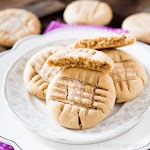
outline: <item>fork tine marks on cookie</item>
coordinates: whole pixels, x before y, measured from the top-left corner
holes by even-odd
[[[115,64],[114,70],[111,72],[111,76],[113,80],[115,86],[117,97],[116,102],[119,103],[120,103],[132,100],[133,99],[139,95],[142,92],[147,81],[147,77],[146,72],[144,68],[133,56],[129,54],[124,51],[119,50],[115,49],[112,49],[108,50],[103,50],[104,54],[105,53],[112,58]]]
[[[50,67],[45,63],[48,57],[54,53],[64,48],[65,47],[57,46],[49,47],[45,48],[42,50],[38,52],[29,59],[25,67],[23,78],[28,90],[29,90],[30,93],[37,96],[38,98],[45,99],[45,94],[49,83],[52,79],[61,69],[62,68],[56,67]]]
[[[79,68],[65,68],[59,72],[53,79],[47,90],[46,97],[47,104],[50,110],[51,109],[52,109],[51,114],[53,116],[57,116],[56,120],[57,120],[59,124],[65,127],[75,129],[82,129],[89,128],[95,125],[105,118],[110,112],[113,108],[115,101],[116,96],[114,87],[112,79],[107,73]],[[55,110],[60,108],[61,105],[65,105],[64,106],[63,112],[62,110]],[[59,91],[61,87],[63,90]],[[57,115],[57,112],[59,112],[59,115]],[[51,107],[55,107],[56,108],[51,108]],[[74,73],[73,77],[72,73]],[[61,80],[61,85],[60,83]]]

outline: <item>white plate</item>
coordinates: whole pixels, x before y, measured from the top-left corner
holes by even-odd
[[[1,57],[9,52],[9,50],[1,52],[0,53],[0,57]]]
[[[112,114],[105,120],[95,127],[90,129],[79,131],[66,129],[61,127],[51,120],[47,115],[45,103],[42,101],[29,94],[26,89],[22,79],[22,75],[24,67],[27,61],[31,56],[35,52],[42,49],[43,46],[35,49],[35,47],[31,46],[29,40],[27,42],[22,44],[14,47],[22,49],[28,47],[29,51],[26,55],[22,56],[21,55],[16,59],[13,60],[12,65],[8,71],[6,76],[4,88],[4,94],[7,100],[9,105],[12,110],[21,121],[31,130],[35,132],[35,133],[51,140],[67,143],[78,144],[87,144],[99,142],[112,139],[124,133],[134,126],[141,118],[148,107],[150,102],[150,94],[147,92],[150,87],[150,82],[149,81],[143,93],[139,97],[132,101],[121,105],[116,105],[114,110]],[[73,29],[58,30],[57,32],[51,32],[51,35],[47,36],[50,38],[40,37],[39,41],[42,43],[46,43],[45,41],[47,39],[48,45],[66,45],[75,40],[85,36],[86,34],[90,35],[93,34],[97,35],[99,30],[94,29],[92,30],[83,29],[81,30],[75,28]],[[142,61],[145,66],[149,66],[145,60],[149,58],[149,54],[146,50],[145,45],[138,43],[131,46],[122,49],[129,51],[137,56]]]

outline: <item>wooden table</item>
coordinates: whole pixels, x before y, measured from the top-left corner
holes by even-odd
[[[14,7],[26,9],[32,11],[37,15],[39,16],[42,26],[42,32],[44,31],[51,20],[55,20],[58,19],[62,21],[63,21],[63,12],[68,3],[72,2],[74,0],[1,0],[0,3],[0,10],[7,9],[5,8],[10,8]],[[124,1],[116,0],[100,0],[103,1],[108,2],[111,6],[113,10],[113,13],[114,17],[112,21],[108,26],[113,27],[121,27],[121,24],[124,18],[134,13],[140,12],[142,11],[146,11],[150,12],[150,4],[149,0],[128,0]],[[7,50],[8,48],[0,46],[0,52]],[[46,9],[44,8],[41,7],[46,7]]]

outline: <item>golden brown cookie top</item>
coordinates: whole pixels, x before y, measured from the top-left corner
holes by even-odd
[[[25,36],[35,34],[39,34],[41,30],[41,25],[39,19],[32,13],[28,11],[22,9],[18,9],[12,8],[13,9],[8,9],[0,11],[0,45],[11,47],[15,42]]]
[[[66,68],[62,70],[54,77],[49,86],[46,95],[46,100],[48,104],[48,107],[52,109],[52,115],[54,115],[56,120],[63,126],[69,128],[78,129],[82,129],[91,127],[95,125],[105,118],[111,111],[113,108],[116,96],[114,87],[112,79],[107,73],[90,70],[81,68]],[[66,120],[67,117],[70,120]]]
[[[47,59],[47,63],[49,66],[62,67],[76,67],[88,69],[94,70],[107,72],[111,72],[113,69],[114,64],[111,58],[109,57],[104,53],[96,50],[90,49],[81,48],[79,49],[65,49],[62,51],[60,51],[52,55]]]
[[[74,1],[67,6],[64,12],[64,20],[69,24],[90,24],[103,25],[107,25],[112,19],[113,15],[111,7],[107,3],[96,0],[84,0],[80,1]]]
[[[110,57],[111,57],[114,62],[115,66],[113,71],[110,74],[114,82],[114,83],[116,90],[117,97],[116,102],[119,103],[129,101],[133,99],[139,95],[142,92],[147,81],[147,77],[146,72],[144,68],[141,64],[141,63],[136,60],[136,58],[124,51],[113,49],[109,49],[111,50],[101,50],[105,53]]]
[[[23,78],[29,92],[35,95],[39,98],[45,99],[45,96],[48,85],[52,79],[61,69],[60,67],[50,67],[45,63],[48,57],[57,51],[62,49],[65,47],[57,46],[53,47],[48,47],[38,52],[31,57],[28,61],[25,67]]]

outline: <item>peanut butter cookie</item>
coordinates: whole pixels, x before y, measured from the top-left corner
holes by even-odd
[[[141,64],[141,63],[136,60],[133,56],[123,51],[114,49],[110,49],[112,50],[104,50],[102,51],[108,55],[108,56],[112,58],[115,64],[114,70],[110,73],[111,76],[113,80],[115,86],[117,98],[116,97],[116,102],[119,103],[120,103],[132,100],[133,99],[139,95],[142,92],[147,81],[147,77],[146,72],[144,68]]]
[[[127,30],[134,35],[136,35],[134,36],[138,39],[137,40],[148,43],[150,44],[150,13],[143,12],[141,13],[134,14],[128,17],[124,20],[122,24],[122,28]]]
[[[52,80],[47,90],[46,97],[47,105],[51,115],[55,118],[58,123],[62,126],[73,129],[83,129],[92,127],[99,123],[101,121],[108,116],[108,115],[112,110],[114,106],[116,95],[114,85],[112,79],[107,73],[96,71],[80,68],[66,68],[62,70],[52,79]]]
[[[65,49],[62,47],[49,47],[42,50],[31,57],[28,61],[25,68],[23,77],[25,82],[26,86],[30,93],[38,97],[38,98],[45,99],[45,96],[48,85],[52,79],[61,69],[60,67],[50,67],[45,63],[48,57],[57,51],[60,50]]]
[[[67,49],[62,51],[58,51],[58,52],[52,55],[47,59],[47,63],[49,66],[62,67],[76,67],[88,69],[94,70],[107,72],[111,72],[113,70],[114,64],[111,58],[109,57],[104,53],[96,50],[90,49],[85,49],[81,48],[79,49]]]
[[[18,9],[12,8],[14,9],[8,9],[0,11],[0,45],[10,47],[14,45],[16,41],[28,35],[37,34],[39,34],[41,30],[41,25],[39,19],[32,13],[28,11],[22,9]]]
[[[69,4],[66,8],[64,12],[64,20],[69,24],[90,24],[101,25],[105,25],[109,24],[109,23],[112,19],[113,15],[111,7],[106,3],[95,0],[83,0],[81,1],[75,1]]]
[[[75,41],[74,48],[88,48],[95,49],[100,50],[98,49],[112,48],[121,47],[129,45],[134,43],[136,40],[134,36],[127,34],[126,34],[122,33],[124,34],[109,36],[101,36],[96,38],[88,39],[82,39],[76,42]]]

